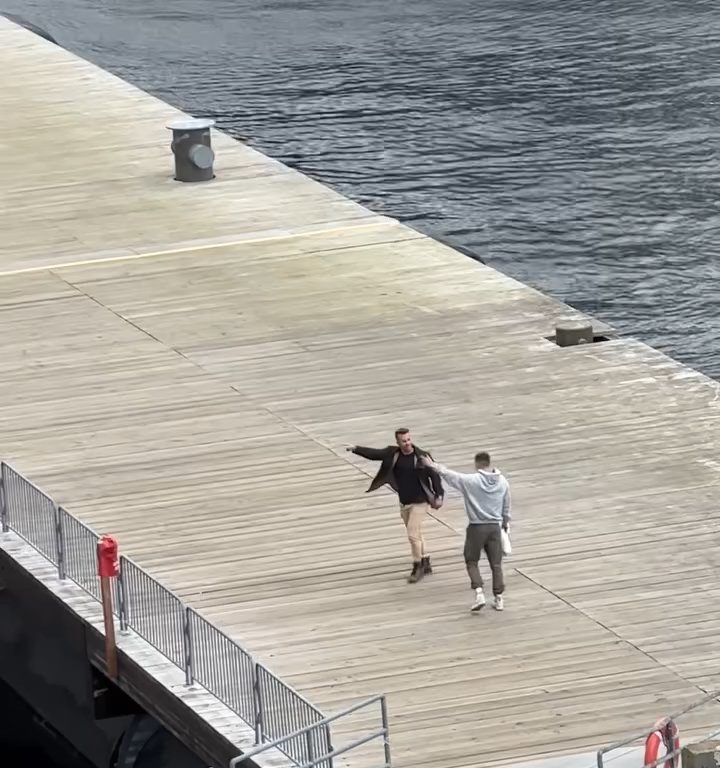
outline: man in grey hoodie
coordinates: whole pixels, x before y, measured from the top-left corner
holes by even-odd
[[[492,573],[492,587],[494,598],[494,608],[500,611],[504,610],[504,582],[502,566],[503,551],[501,529],[508,531],[511,517],[509,484],[506,478],[492,466],[489,453],[479,451],[474,457],[476,472],[467,474],[456,472],[434,462],[426,456],[421,459],[423,464],[438,473],[443,480],[462,494],[468,523],[464,548],[464,557],[469,577],[476,596],[470,611],[478,612],[486,605],[483,589],[483,582],[478,565],[482,550],[486,553]]]

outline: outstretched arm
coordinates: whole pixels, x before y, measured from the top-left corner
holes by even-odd
[[[441,478],[446,481],[448,485],[462,492],[466,482],[473,475],[469,475],[453,471],[442,465],[435,462],[427,456],[421,460],[428,469],[436,473]]]
[[[386,448],[378,449],[360,446],[348,446],[346,450],[369,460],[380,461],[385,457],[387,449]]]

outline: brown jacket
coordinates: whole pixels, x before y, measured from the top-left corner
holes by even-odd
[[[400,451],[398,445],[391,445],[384,448],[376,449],[356,445],[352,452],[369,460],[381,461],[381,465],[376,475],[371,482],[367,492],[373,492],[387,483],[396,493],[397,489],[393,470]],[[420,484],[430,504],[437,507],[435,499],[439,498],[442,502],[444,492],[440,476],[434,471],[424,466],[417,466]],[[416,458],[416,465],[419,458],[426,456],[432,459],[430,453],[414,445],[414,451]]]

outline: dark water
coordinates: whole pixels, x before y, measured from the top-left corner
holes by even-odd
[[[209,116],[262,149],[381,212],[391,214],[426,232],[452,236],[495,266],[631,333],[712,375],[720,376],[720,295],[717,251],[720,241],[720,8],[715,0],[321,0],[2,0],[2,6],[48,28],[64,45],[195,114]]]

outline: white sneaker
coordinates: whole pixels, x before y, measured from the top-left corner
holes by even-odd
[[[479,612],[486,604],[486,599],[484,594],[482,588],[478,588],[475,590],[476,594],[475,601],[471,608],[471,612]]]
[[[504,600],[503,595],[496,595],[494,599],[494,609],[498,611],[504,611]]]

